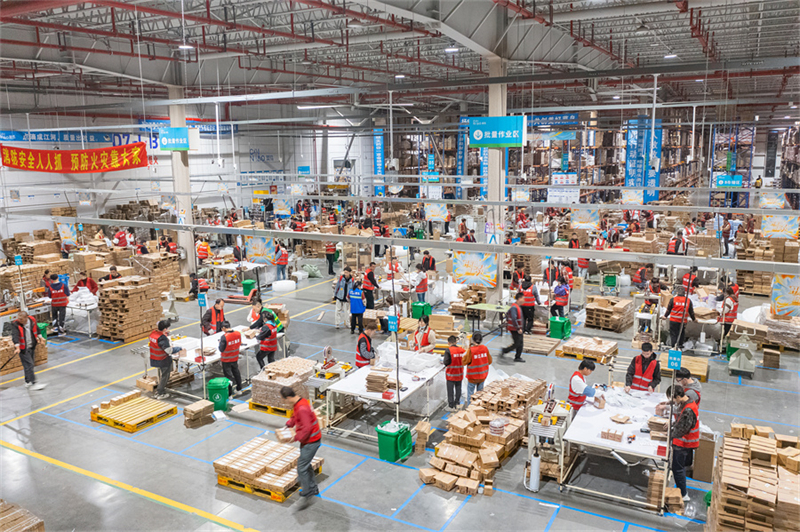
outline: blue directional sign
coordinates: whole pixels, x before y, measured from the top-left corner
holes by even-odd
[[[207,294],[205,293],[198,293],[197,299],[200,307],[207,307]]]
[[[387,317],[388,323],[388,328],[390,332],[398,332],[398,324],[399,324],[397,316],[389,316]]]
[[[668,357],[668,369],[675,370],[679,370],[681,367],[682,352],[679,350],[669,350]]]
[[[14,257],[15,265],[20,266],[24,265],[23,264],[22,258],[21,255],[15,255]]]

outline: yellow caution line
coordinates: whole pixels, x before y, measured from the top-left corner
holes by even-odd
[[[143,341],[140,339],[117,346],[95,353],[76,359],[65,362],[61,364],[36,371],[37,374],[42,373],[101,355],[120,348],[127,346]],[[315,287],[325,283],[330,283],[330,280],[328,280],[283,294],[280,296],[276,296],[266,300],[265,303],[278,299],[286,295],[295,293]],[[0,382],[0,386],[24,379],[24,375],[15,378]],[[173,331],[199,324],[200,320],[195,322],[172,329]],[[229,314],[243,310],[249,307],[247,306],[228,312]]]
[[[93,479],[116,488],[126,491],[150,500],[194,515],[230,529],[245,532],[255,532],[254,529],[247,528],[242,525],[219,516],[187,505],[130,485],[61,461],[26,449],[0,439],[0,446],[21,454],[31,457]]]

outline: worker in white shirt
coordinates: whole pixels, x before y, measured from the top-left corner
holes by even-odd
[[[595,368],[595,363],[585,358],[580,364],[578,370],[573,373],[569,383],[568,400],[573,409],[573,418],[576,412],[586,403],[587,398],[596,396],[598,392],[595,388],[586,383],[586,377],[592,374]]]
[[[423,270],[422,264],[417,264],[415,273],[412,277],[411,282],[415,290],[417,300],[422,303],[426,302],[426,297],[428,289],[428,279],[426,274]]]

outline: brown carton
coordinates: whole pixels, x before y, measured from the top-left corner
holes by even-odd
[[[434,485],[439,488],[448,491],[452,490],[458,480],[456,476],[440,471],[435,476]]]

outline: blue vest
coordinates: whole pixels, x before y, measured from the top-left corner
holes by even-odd
[[[365,307],[364,303],[362,299],[362,290],[359,288],[353,288],[349,290],[350,306],[350,314],[361,314],[365,312]]]

